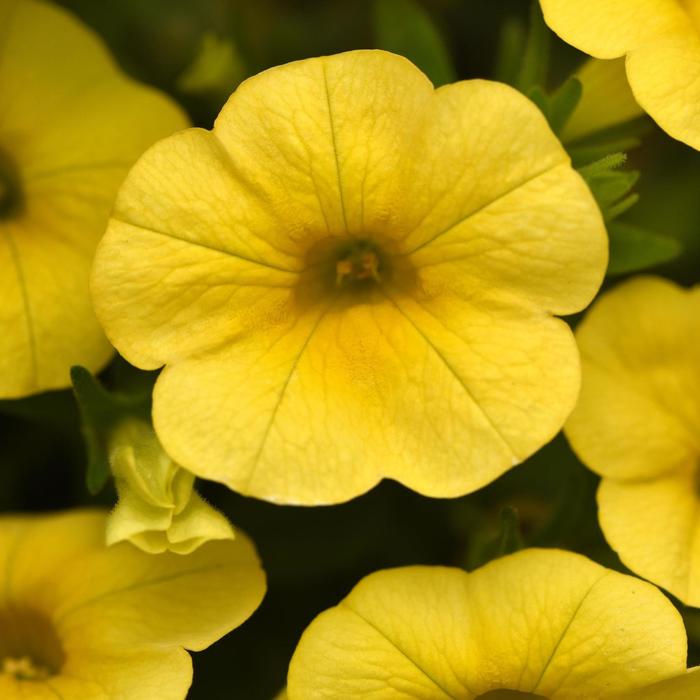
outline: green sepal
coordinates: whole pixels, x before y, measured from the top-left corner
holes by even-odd
[[[621,275],[640,271],[673,260],[681,254],[683,249],[681,242],[674,238],[647,231],[640,227],[624,222],[614,221],[608,225],[610,244],[610,259],[607,274],[612,275]]]
[[[553,93],[549,99],[549,111],[548,118],[551,128],[555,133],[559,134],[568,121],[578,105],[581,99],[583,92],[583,88],[582,84],[578,78],[571,76]]]
[[[639,196],[631,191],[639,179],[639,172],[632,170],[623,171],[617,170],[628,160],[625,153],[612,153],[595,162],[577,169],[586,181],[600,208],[606,222],[610,222],[624,213],[637,203]]]
[[[501,27],[498,44],[493,78],[497,81],[511,85],[515,85],[521,65],[521,61],[525,48],[527,33],[524,24],[518,17],[506,17]]]
[[[151,393],[130,395],[109,392],[102,385],[87,369],[81,366],[73,366],[71,370],[71,378],[75,397],[79,407],[81,419],[81,430],[86,448],[87,458],[86,484],[90,493],[94,495],[103,488],[111,474],[108,451],[109,436],[116,427],[126,419],[136,417],[150,421]]]
[[[458,78],[442,35],[428,14],[416,0],[375,0],[373,8],[372,21],[376,47],[405,56],[415,64],[438,86],[453,82]]]

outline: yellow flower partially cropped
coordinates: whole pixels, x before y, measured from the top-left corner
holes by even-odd
[[[613,698],[635,700],[689,700],[700,695],[700,671],[686,671],[687,639],[680,614],[658,589],[645,582],[604,568],[579,555],[559,550],[526,550],[492,562],[473,572],[441,567],[409,567],[381,571],[364,578],[339,605],[319,615],[304,632],[290,664],[287,691],[289,700],[330,700],[360,698],[379,700],[449,700],[538,698],[552,700],[605,700]]]
[[[627,76],[636,101],[670,135],[700,150],[700,35],[700,0],[540,0],[546,22],[564,41],[597,58],[612,59],[625,56]]]
[[[660,278],[640,277],[619,285],[596,303],[576,332],[581,351],[583,376],[580,402],[566,425],[566,433],[581,461],[604,477],[598,492],[599,522],[608,541],[631,570],[665,588],[688,605],[700,606],[700,286],[688,291]]]
[[[234,532],[228,520],[205,501],[194,489],[194,475],[173,462],[162,448],[152,428],[144,421],[134,419],[125,422],[116,429],[111,439],[109,458],[119,497],[118,503],[108,519],[106,532],[108,545],[126,540],[143,550],[152,554],[170,551],[180,554],[189,554],[207,541],[234,538]]]
[[[265,578],[252,544],[239,532],[235,541],[208,543],[186,557],[173,554],[148,555],[125,543],[106,548],[104,541],[105,513],[84,510],[45,516],[0,516],[0,697],[4,700],[184,700],[192,679],[192,661],[184,649],[202,650],[242,623],[256,610],[265,592]]]
[[[606,236],[599,209],[539,110],[518,92],[502,84],[473,80],[436,89],[407,59],[381,51],[357,51],[275,67],[244,82],[228,101],[211,131],[191,129],[160,142],[139,160],[122,188],[106,235],[98,249],[92,283],[96,311],[114,345],[135,366],[153,369],[166,364],[154,390],[154,427],[166,451],[188,470],[245,494],[284,503],[323,504],[348,500],[389,476],[428,496],[456,496],[480,488],[534,452],[555,435],[573,407],[579,387],[579,356],[567,325],[551,316],[583,309],[600,286],[607,260]]]
[[[95,371],[105,364],[113,352],[96,319],[91,306],[88,283],[94,249],[105,228],[116,191],[130,165],[153,141],[187,125],[184,115],[168,98],[127,78],[118,69],[99,38],[60,8],[34,0],[0,0],[0,232],[0,398],[13,398],[70,385],[69,368],[79,363]]]

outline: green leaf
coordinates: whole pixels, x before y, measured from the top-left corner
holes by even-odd
[[[202,36],[198,50],[192,62],[177,79],[177,88],[184,93],[195,95],[211,95],[217,97],[226,97],[231,94],[239,83],[246,76],[246,70],[236,47],[230,39],[221,38],[211,32],[207,32]]]
[[[494,79],[500,82],[515,85],[521,65],[522,57],[525,49],[526,33],[524,24],[517,17],[509,17],[504,20],[501,28],[498,45],[494,74]]]
[[[150,420],[150,394],[146,395],[141,394],[132,396],[108,392],[88,370],[80,366],[75,366],[70,369],[74,393],[80,410],[81,420],[81,429],[87,452],[87,468],[86,481],[88,490],[93,494],[98,493],[104,486],[110,476],[110,469],[107,443],[111,433],[117,425],[127,418],[136,416]]]
[[[672,260],[682,253],[683,245],[676,239],[647,231],[642,228],[632,224],[614,221],[608,225],[610,240],[610,260],[608,268],[608,275],[620,275],[640,271]]]
[[[581,82],[575,77],[569,77],[552,95],[549,102],[549,122],[552,129],[555,133],[559,134],[568,121],[578,105],[581,99],[583,90]]]
[[[405,56],[423,70],[436,86],[454,82],[456,78],[456,73],[443,39],[440,33],[429,15],[416,0],[375,0],[373,10],[373,28],[377,47]]]
[[[538,1],[534,0],[531,6],[528,33],[520,69],[515,82],[515,87],[525,94],[529,93],[532,88],[538,85],[546,85],[549,63],[551,33],[544,21]]]

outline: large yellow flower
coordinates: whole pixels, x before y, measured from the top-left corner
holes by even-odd
[[[579,555],[559,550],[528,550],[494,561],[470,574],[458,569],[435,567],[409,567],[377,572],[363,579],[340,604],[317,617],[303,634],[289,667],[288,700],[326,700],[370,698],[374,700],[512,700],[532,698],[555,700],[606,700],[614,698],[633,700],[687,700],[700,696],[700,671],[686,672],[687,640],[681,617],[667,598],[651,584],[604,568]]]
[[[672,136],[700,150],[700,0],[540,0],[546,23],[565,41],[596,58],[611,59],[626,56],[627,76],[636,100],[662,128]]]
[[[0,398],[11,398],[70,385],[69,367],[78,363],[97,371],[113,353],[93,314],[88,287],[89,271],[95,246],[104,230],[116,191],[130,165],[155,140],[187,125],[181,111],[164,96],[123,76],[98,38],[62,9],[33,0],[0,0],[0,249]]]
[[[0,699],[9,700],[184,700],[192,678],[192,662],[185,649],[202,650],[245,621],[258,606],[265,592],[265,579],[252,544],[239,532],[235,541],[208,543],[186,557],[174,554],[148,555],[125,543],[106,548],[104,544],[105,514],[97,511],[79,511],[45,516],[0,516]]]
[[[700,606],[700,287],[689,291],[659,278],[641,277],[620,285],[599,300],[576,332],[582,354],[583,380],[580,400],[566,427],[567,437],[583,462],[604,477],[598,493],[600,523],[606,537],[628,568],[662,586],[689,605]]]
[[[587,305],[602,280],[607,256],[605,229],[595,202],[536,106],[506,85],[475,80],[435,89],[408,60],[380,51],[357,51],[280,66],[245,81],[228,101],[211,132],[194,128],[160,142],[139,160],[121,190],[92,275],[96,310],[111,340],[131,363],[151,369],[167,364],[154,391],[154,422],[160,440],[176,462],[201,476],[226,483],[235,490],[274,501],[315,504],[345,501],[389,476],[429,496],[454,496],[478,489],[537,450],[558,431],[575,403],[579,382],[578,354],[569,328],[551,314],[569,314]]]

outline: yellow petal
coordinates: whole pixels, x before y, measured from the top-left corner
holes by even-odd
[[[696,148],[700,148],[700,116],[695,106],[700,96],[697,64],[700,59],[700,12],[695,2],[679,2],[672,0],[540,0],[546,22],[565,41],[597,58],[610,59],[626,55],[627,76],[637,102],[670,135]]]
[[[591,697],[604,698],[685,672],[685,633],[680,615],[657,589],[638,580],[605,569],[576,554],[554,550],[528,550],[493,562],[471,574],[455,569],[415,567],[382,571],[363,579],[340,605],[320,615],[304,633],[290,664],[287,689],[291,700],[374,697],[378,700],[472,698],[497,689],[519,690],[551,698]]]
[[[94,316],[89,299],[88,278],[93,250],[106,224],[114,195],[128,168],[148,144],[188,123],[180,110],[165,97],[124,77],[119,71],[99,39],[63,10],[44,2],[3,0],[0,7],[3,31],[3,52],[0,61],[0,92],[4,97],[0,113],[0,151],[11,158],[19,170],[24,200],[24,211],[0,222],[0,277],[3,281],[0,299],[0,319],[6,331],[0,339],[0,397],[11,398],[69,385],[68,369],[78,363],[95,371],[104,365],[113,353]]]
[[[650,38],[677,26],[684,19],[677,0],[540,0],[545,19],[550,28],[569,44],[597,58],[608,59],[620,57],[630,50],[638,47]]]
[[[599,489],[598,496],[600,525],[607,540],[626,566],[639,575],[668,590],[687,605],[700,606],[700,497],[697,492],[697,477],[693,469],[678,474],[639,482],[604,479]]]
[[[512,292],[518,304],[531,302],[554,313],[571,314],[588,304],[599,287],[607,260],[607,239],[600,213],[586,185],[570,166],[568,156],[537,108],[514,89],[497,83],[473,80],[439,88],[425,120],[418,145],[402,168],[404,207],[396,224],[397,230],[410,232],[402,238],[402,254],[409,255],[423,280],[423,267],[433,267],[430,273],[445,278],[445,285],[467,275],[470,287],[504,289]]]
[[[700,75],[698,71],[700,60],[700,24],[686,22],[682,27],[641,47],[630,52],[627,57],[627,73],[630,85],[637,101],[668,134],[696,149],[700,149],[700,114],[696,106],[700,100]]]
[[[565,429],[572,446],[585,464],[600,474],[618,479],[645,478],[686,468],[695,461],[700,449],[700,440],[696,426],[700,425],[700,292],[683,290],[672,283],[657,278],[639,277],[620,285],[600,298],[577,330],[576,336],[582,356],[582,388],[578,403]]]
[[[686,700],[700,696],[700,668],[693,668],[683,675],[677,676],[634,691],[634,693],[629,693],[619,696],[620,700],[624,698],[628,700]]]
[[[628,84],[624,58],[610,60],[588,59],[576,73],[575,77],[582,82],[582,94],[581,99],[574,112],[561,133],[563,142],[571,142],[602,130],[621,124],[642,115],[644,112],[635,99]]]
[[[194,358],[166,369],[156,387],[154,421],[163,444],[178,462],[190,465],[199,476],[224,482],[235,490],[275,501],[310,504],[342,502],[367,490],[383,477],[393,478],[426,495],[455,496],[486,484],[552,438],[575,402],[578,385],[578,363],[573,337],[564,324],[540,314],[523,313],[476,294],[469,305],[454,297],[420,304],[408,298],[378,298],[375,303],[348,307],[340,305],[309,314],[296,324],[204,358]]]

